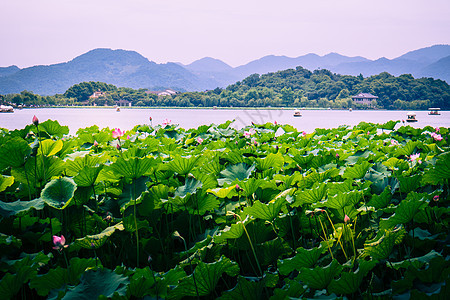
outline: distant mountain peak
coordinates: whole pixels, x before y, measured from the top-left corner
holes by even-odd
[[[210,57],[205,57],[191,63],[191,64],[185,66],[187,69],[196,72],[224,72],[232,70],[232,67],[222,61],[221,60]]]

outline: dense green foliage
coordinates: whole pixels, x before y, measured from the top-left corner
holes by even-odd
[[[15,131],[0,130],[0,294],[5,298],[96,299],[100,296],[117,299],[155,298],[254,299],[326,298],[422,298],[429,297],[444,298],[449,292],[450,256],[448,243],[450,158],[448,127],[416,129],[406,125],[394,130],[398,122],[390,121],[385,124],[362,123],[352,128],[317,129],[308,135],[288,125],[266,124],[235,130],[231,122],[185,130],[174,125],[140,125],[127,132],[94,126],[78,130],[77,136],[68,136],[68,128],[50,120],[40,124],[36,123]]]
[[[317,70],[312,72],[298,66],[297,68],[262,75],[254,74],[224,89],[218,88],[204,92],[190,92],[169,96],[157,96],[148,92],[144,89],[119,88],[99,82],[85,82],[75,85],[68,89],[64,95],[56,95],[52,97],[43,97],[26,92],[19,95],[13,94],[5,96],[5,101],[18,104],[51,105],[79,105],[88,100],[90,105],[113,105],[120,100],[126,100],[131,102],[133,106],[167,106],[190,107],[269,107],[295,107],[338,108],[343,109],[354,107],[364,109],[368,106],[353,103],[351,96],[361,93],[372,93],[380,98],[372,106],[385,109],[426,109],[430,107],[439,107],[443,109],[450,109],[450,86],[444,81],[427,78],[414,79],[411,75],[402,75],[398,77],[385,73],[365,78],[361,76],[339,75],[326,70]],[[94,99],[88,99],[93,92],[98,90],[103,91],[107,95]]]

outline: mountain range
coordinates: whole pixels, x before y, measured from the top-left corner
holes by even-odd
[[[95,49],[79,56],[68,62],[50,65],[41,65],[21,69],[16,66],[0,67],[0,94],[17,93],[26,90],[43,95],[51,95],[63,93],[72,85],[85,81],[99,81],[115,85],[119,87],[158,89],[170,88],[181,91],[198,91],[223,87],[241,80],[254,73],[262,74],[301,66],[309,70],[322,69],[327,69],[333,72],[345,75],[357,75],[361,74],[366,77],[384,72],[397,76],[403,74],[411,74],[415,77],[430,77],[443,80],[450,84],[450,45],[435,45],[430,47],[414,50],[394,59],[381,58],[376,60],[370,60],[361,56],[351,57],[341,55],[337,53],[332,53],[322,56],[315,54],[308,54],[294,58],[283,56],[269,55],[234,68],[220,60],[209,57],[205,57],[190,64],[185,65],[178,63],[157,64],[134,51],[104,49],[106,48]]]

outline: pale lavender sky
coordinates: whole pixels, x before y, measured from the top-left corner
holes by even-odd
[[[270,54],[295,57],[309,53],[324,55],[333,51],[348,56],[363,56],[370,59],[376,59],[381,57],[394,58],[412,50],[437,44],[450,44],[450,0],[444,0],[269,0],[53,0],[0,0],[0,66],[16,65],[20,67],[64,62],[95,48],[105,48],[135,50],[152,61],[163,63],[169,61],[187,64],[206,56],[217,58],[235,67]]]

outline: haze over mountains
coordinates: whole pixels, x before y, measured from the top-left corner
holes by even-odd
[[[17,93],[26,90],[43,95],[52,95],[65,92],[70,86],[85,81],[99,81],[115,85],[119,87],[146,88],[152,90],[171,88],[182,91],[199,91],[223,87],[241,80],[254,73],[262,74],[292,68],[299,66],[311,70],[320,69],[327,69],[333,72],[346,75],[357,75],[362,74],[364,77],[386,72],[396,76],[403,74],[412,74],[415,78],[426,77],[432,77],[450,82],[450,45],[437,45],[412,51],[392,60],[385,58],[370,60],[363,57],[349,57],[334,53],[321,56],[314,54],[309,54],[293,58],[282,56],[269,55],[234,68],[217,59],[206,57],[187,65],[176,63],[156,64],[134,51],[103,49],[95,49],[79,56],[68,62],[44,66],[37,66],[21,69],[15,66],[5,67],[0,67],[0,94]]]

